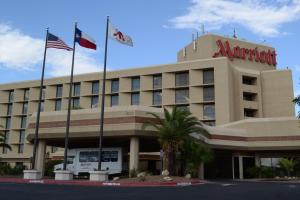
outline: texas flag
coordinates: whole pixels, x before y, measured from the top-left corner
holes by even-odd
[[[80,29],[76,28],[75,31],[75,42],[78,42],[80,46],[87,48],[88,48],[96,50],[96,43],[94,39],[93,39],[89,36],[81,31]]]

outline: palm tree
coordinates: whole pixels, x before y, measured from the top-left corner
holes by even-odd
[[[292,159],[282,158],[279,162],[280,167],[286,171],[288,177],[290,177],[292,171],[293,173],[294,169],[294,168],[296,164],[296,160]]]
[[[299,95],[293,99],[293,102],[299,106],[300,106],[300,95]],[[300,118],[300,112],[299,110],[297,117]]]
[[[187,141],[190,137],[189,135],[192,133],[207,133],[201,122],[188,111],[186,110],[179,109],[175,107],[171,112],[164,108],[164,118],[162,118],[158,115],[154,113],[150,113],[155,119],[155,120],[144,123],[143,128],[150,126],[157,130],[158,134],[158,139],[162,148],[164,152],[164,169],[167,168],[171,175],[175,175],[175,165],[176,167],[175,158],[176,152],[178,152],[180,147],[184,144],[184,141]]]
[[[0,132],[0,147],[6,148],[10,150],[12,150],[11,146],[5,142],[5,136],[3,132],[1,130]],[[0,125],[0,128],[2,128],[4,127]]]

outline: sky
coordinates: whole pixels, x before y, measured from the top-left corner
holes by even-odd
[[[235,28],[238,37],[252,42],[269,44],[277,49],[278,69],[292,69],[295,95],[300,93],[300,48],[300,0],[125,0],[63,0],[28,0],[24,1],[16,0],[1,0],[0,13],[0,84],[18,81],[40,79],[46,29],[49,26],[50,32],[58,36],[72,47],[74,23],[78,21],[78,27],[97,41],[97,51],[77,47],[75,59],[75,74],[101,71],[103,66],[106,19],[106,15],[110,16],[111,23],[133,39],[134,47],[125,46],[110,40],[108,46],[108,56],[107,65],[109,70],[113,70],[172,63],[176,63],[176,55],[179,50],[192,41],[192,33],[200,32],[203,24],[205,31],[222,35],[232,36]],[[46,64],[46,77],[53,77],[66,75],[70,74],[71,58],[71,53],[63,50],[49,49]]]

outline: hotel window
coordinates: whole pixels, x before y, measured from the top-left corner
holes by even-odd
[[[162,75],[160,74],[158,75],[154,75],[153,78],[153,89],[161,89],[162,87]]]
[[[73,86],[73,96],[80,96],[80,83],[74,83]]]
[[[63,85],[57,85],[56,88],[56,98],[61,98],[62,97],[63,89]]]
[[[11,117],[7,117],[6,120],[5,129],[10,129],[11,125]]]
[[[111,80],[111,93],[118,93],[119,91],[119,79],[115,79]]]
[[[204,87],[203,90],[203,100],[206,101],[214,101],[215,97],[214,96],[214,87]]]
[[[22,129],[26,129],[27,119],[27,117],[23,117],[25,116],[21,117],[21,127]]]
[[[9,138],[9,131],[5,131],[4,134],[4,144],[8,144]],[[3,154],[7,154],[8,148],[5,148],[3,145],[2,152]]]
[[[255,101],[257,96],[257,94],[248,92],[243,92],[243,100],[250,101]]]
[[[187,72],[179,72],[181,73],[176,73],[175,76],[175,85],[176,87],[180,86],[178,87],[183,86],[188,86],[189,84],[189,73]]]
[[[98,106],[99,97],[97,96],[92,96],[91,99],[91,108],[97,108]]]
[[[41,105],[40,112],[44,112],[44,101],[41,101]]]
[[[24,89],[24,101],[28,101],[29,99],[29,89]]]
[[[93,82],[92,83],[92,94],[94,95],[98,95],[99,93],[99,81],[95,81]]]
[[[43,87],[42,92],[42,99],[45,99],[46,93],[46,89],[47,88]]]
[[[213,105],[204,105],[203,108],[203,118],[206,120],[214,120],[215,118],[215,106]]]
[[[117,106],[119,103],[119,95],[111,95],[111,106]]]
[[[140,78],[138,77],[133,77],[131,80],[131,89],[132,91],[136,91],[140,90]]]
[[[8,98],[8,102],[11,103],[14,101],[14,91],[12,90],[8,92],[10,93],[7,95],[9,95]]]
[[[177,104],[188,103],[189,97],[189,90],[187,89],[179,89],[175,90],[175,103]]]
[[[24,102],[23,105],[22,110],[22,114],[25,115],[27,114],[28,110],[28,102]]]
[[[250,85],[256,85],[257,79],[256,77],[246,76],[242,76],[242,80],[243,84]]]
[[[154,91],[153,94],[153,105],[157,106],[161,106],[162,102],[162,92],[160,91]]]
[[[75,109],[79,109],[80,107],[80,98],[73,98],[72,101],[72,108]]]
[[[210,70],[203,70],[203,84],[210,84],[214,83],[214,70],[212,69],[208,69]]]
[[[244,116],[247,117],[256,117],[257,110],[253,109],[246,109],[248,108],[244,109]]]
[[[187,105],[180,105],[175,107],[179,110],[186,111],[190,111],[190,107]]]
[[[140,101],[140,94],[138,93],[132,93],[131,96],[131,105],[139,105]]]
[[[56,99],[55,102],[55,111],[60,111],[61,109],[62,100],[60,99]]]
[[[12,110],[13,104],[11,103],[9,104],[7,104],[7,115],[10,116],[11,116],[12,112]]]
[[[25,135],[25,131],[23,130],[21,130],[19,134],[19,138],[18,151],[19,154],[23,153],[24,149]]]

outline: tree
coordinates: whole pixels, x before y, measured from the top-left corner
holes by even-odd
[[[5,136],[3,132],[4,131],[0,131],[0,147],[6,148],[10,150],[12,150],[11,146],[5,142]],[[0,125],[0,128],[2,128],[4,127]]]
[[[161,147],[165,153],[164,152],[165,159],[164,157],[165,162],[164,169],[167,168],[171,175],[175,175],[175,165],[176,167],[175,158],[176,154],[180,149],[183,145],[185,141],[188,141],[191,133],[207,133],[206,129],[203,126],[201,122],[188,111],[186,110],[179,109],[175,107],[171,112],[164,108],[164,118],[162,118],[158,115],[154,113],[150,113],[155,119],[155,120],[144,123],[143,128],[150,126],[157,130],[158,134],[158,139],[160,143]]]
[[[282,158],[279,162],[280,167],[286,171],[287,175],[288,176],[292,175],[291,174],[294,170],[294,168],[296,164],[296,160],[292,159],[294,158],[289,159],[285,158]]]
[[[299,106],[300,106],[300,95],[299,95],[293,99],[293,103],[294,103]],[[299,110],[297,117],[300,118],[300,112]]]

